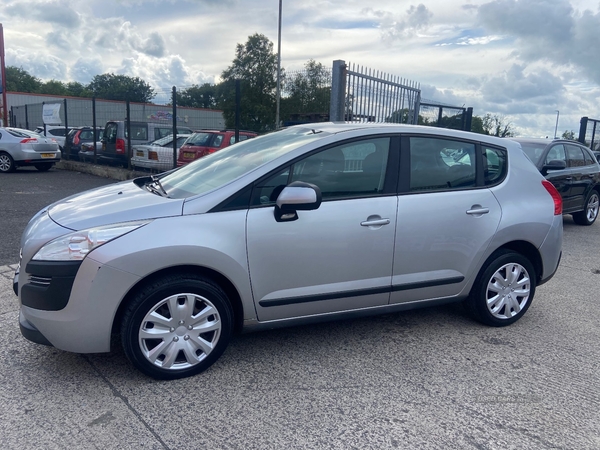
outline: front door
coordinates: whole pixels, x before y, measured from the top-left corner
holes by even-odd
[[[249,270],[258,319],[262,321],[304,316],[385,305],[389,302],[397,203],[396,194],[386,192],[386,174],[391,138],[379,138],[356,141],[323,150],[289,166],[258,185],[253,196],[254,207],[249,210],[247,218],[247,237]],[[274,217],[274,200],[283,186],[297,180],[305,181],[316,185],[322,190],[323,202],[317,210],[298,212],[298,219],[290,222],[277,222]]]

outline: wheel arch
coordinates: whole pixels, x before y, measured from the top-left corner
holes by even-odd
[[[533,266],[536,273],[536,284],[539,284],[543,275],[543,264],[541,255],[538,249],[534,245],[526,241],[518,240],[505,243],[493,252],[488,259],[489,260],[496,254],[498,250],[505,249],[514,251],[521,254],[529,260]]]
[[[133,286],[127,293],[122,300],[113,319],[112,328],[112,335],[117,334],[127,306],[135,295],[154,279],[170,275],[175,275],[188,274],[205,277],[215,282],[223,289],[231,303],[233,314],[233,324],[234,332],[240,332],[243,326],[244,314],[241,297],[238,291],[232,282],[226,277],[216,270],[201,266],[189,265],[182,265],[165,268],[149,274]]]

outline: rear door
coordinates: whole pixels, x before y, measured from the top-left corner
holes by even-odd
[[[583,210],[587,195],[596,183],[597,173],[597,169],[591,158],[585,158],[584,150],[577,145],[565,144],[567,152],[568,162],[569,169],[571,173],[571,198],[573,203],[573,207],[578,210]]]
[[[561,161],[565,163],[566,168],[561,170],[548,170],[544,177],[553,184],[560,194],[563,201],[563,210],[567,211],[572,209],[576,206],[573,198],[571,189],[572,185],[572,171],[569,167],[566,150],[564,144],[555,144],[550,147],[541,166],[551,163],[549,161]]]
[[[467,280],[484,253],[496,231],[501,219],[501,207],[492,192],[480,184],[496,184],[506,175],[506,153],[499,150],[488,148],[481,149],[476,143],[430,136],[414,136],[403,139],[400,181],[401,192],[399,197],[395,243],[391,303],[401,303],[419,300],[452,297],[458,295],[464,288]],[[485,166],[485,174],[478,175],[477,164]]]

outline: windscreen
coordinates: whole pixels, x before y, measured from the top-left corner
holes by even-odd
[[[316,132],[311,129],[294,127],[241,142],[199,159],[163,177],[160,181],[170,198],[184,198],[203,193],[222,186],[252,170],[281,156],[305,144],[325,137],[330,133],[322,132]]]

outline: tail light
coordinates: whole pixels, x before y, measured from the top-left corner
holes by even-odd
[[[543,180],[542,183],[545,188],[551,196],[554,202],[554,215],[562,215],[563,204],[561,195],[557,190],[552,183],[546,180]]]
[[[149,160],[153,160],[158,161],[158,156],[157,152],[153,151],[148,151],[148,158]]]
[[[125,141],[122,139],[116,139],[116,153],[119,153],[124,154],[125,152]]]
[[[20,141],[21,144],[34,143],[38,143],[38,142],[37,138],[25,138]]]
[[[73,144],[75,145],[79,145],[80,141],[79,137],[79,133],[75,134],[75,135],[73,139]]]

